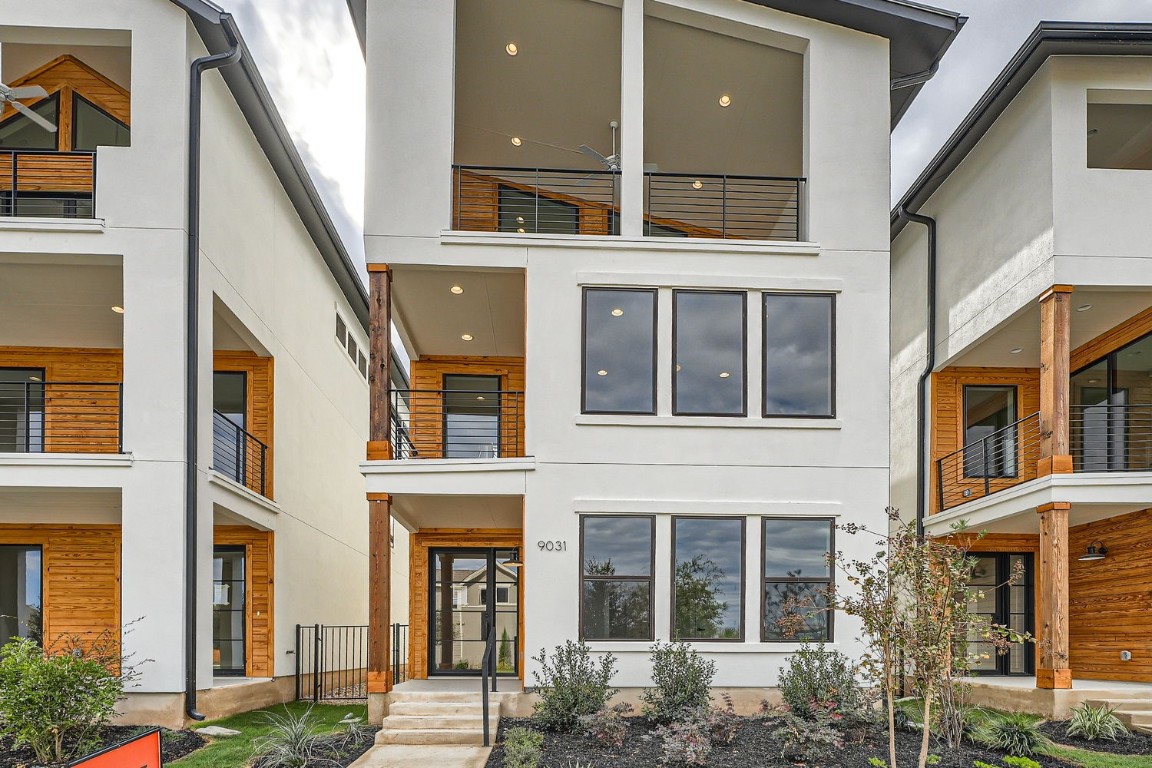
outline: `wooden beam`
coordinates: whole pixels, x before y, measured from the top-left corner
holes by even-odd
[[[1047,689],[1069,689],[1073,686],[1070,667],[1069,622],[1069,502],[1053,502],[1036,507],[1040,517],[1039,578],[1038,590],[1040,623],[1038,635],[1040,639],[1040,660],[1037,670],[1037,687]]]
[[[1070,308],[1072,286],[1054,285],[1041,296],[1040,430],[1041,434],[1040,457],[1038,461],[1038,475],[1043,476],[1055,473],[1071,473],[1072,467],[1069,445],[1069,405],[1071,344],[1070,339]]]
[[[367,453],[367,460],[389,460],[393,457],[390,437],[391,425],[390,396],[391,376],[391,272],[386,265],[372,263],[369,267],[370,306],[369,349],[371,363],[369,375],[370,395],[370,431]]]
[[[391,631],[390,600],[391,592],[390,499],[382,494],[372,494],[369,501],[369,553],[370,561],[369,608],[368,693],[387,693],[392,689],[391,668]]]

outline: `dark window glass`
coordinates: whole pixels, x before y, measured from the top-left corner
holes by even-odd
[[[215,674],[243,675],[245,671],[245,622],[246,598],[245,547],[216,546],[214,550],[213,567],[213,666]]]
[[[584,376],[583,411],[587,413],[655,413],[656,290],[652,289],[589,289],[584,293]]]
[[[237,482],[247,485],[250,472],[259,472],[259,466],[247,446],[244,431],[247,427],[247,377],[245,372],[215,371],[213,378],[213,469]]]
[[[56,150],[58,146],[57,134],[43,128],[22,114],[17,114],[0,124],[0,148],[5,149]],[[55,124],[58,120],[58,95],[53,95],[29,106],[33,111]]]
[[[98,146],[110,146],[125,147],[130,145],[130,128],[79,95],[74,95],[73,114],[74,130],[73,149],[83,151],[95,151]]]
[[[368,360],[362,352],[359,352],[358,357],[358,368],[361,374],[364,378],[368,378],[369,373],[368,368]]]
[[[763,297],[763,367],[763,416],[829,417],[834,415],[834,296],[825,294],[784,294],[766,293]]]
[[[348,334],[346,344],[346,350],[351,360],[355,362],[357,358],[358,347],[352,334]]]
[[[579,208],[575,205],[545,196],[539,196],[501,185],[499,189],[499,232],[566,234],[579,234]]]
[[[763,523],[763,600],[762,639],[766,642],[832,641],[831,615],[827,608],[826,594],[833,580],[832,571],[826,555],[833,551],[833,522],[825,519],[798,519],[764,518]]]
[[[965,386],[963,390],[964,402],[965,435],[964,464],[966,477],[1014,477],[1017,472],[1017,429],[1010,427],[1016,420],[1016,388],[1012,386]]]
[[[242,429],[246,429],[247,395],[247,378],[246,373],[239,371],[215,371],[213,377],[213,408]]]
[[[42,588],[41,547],[22,545],[0,545],[0,646],[17,637],[28,638],[42,645]]]
[[[729,518],[673,518],[675,572],[674,577],[674,639],[743,639],[743,598],[744,520]]]
[[[44,369],[25,368],[0,368],[0,452],[36,453],[44,451],[45,401]]]
[[[345,344],[347,335],[347,328],[345,323],[340,315],[336,315],[336,338],[342,346]]]
[[[1147,425],[1152,414],[1152,389],[1148,385],[1152,372],[1152,335],[1139,338],[1071,376],[1070,441],[1074,467],[1078,471],[1152,470],[1152,442],[1147,439]]]
[[[673,354],[674,413],[680,415],[745,415],[746,293],[740,292],[678,291],[673,294],[674,327]]]
[[[443,379],[444,389],[444,446],[443,457],[448,458],[496,458],[501,455],[500,434],[501,409],[500,394],[501,376],[445,375]]]
[[[581,638],[591,640],[650,640],[654,637],[651,613],[654,525],[652,517],[582,517],[581,536],[582,574],[582,599]]]

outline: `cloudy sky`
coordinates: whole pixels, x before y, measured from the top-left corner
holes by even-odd
[[[285,119],[356,262],[363,263],[361,229],[363,205],[364,99],[364,65],[344,0],[218,0],[234,14]],[[897,198],[916,177],[1040,20],[1109,20],[1152,21],[1152,0],[927,0],[970,16],[969,22],[944,59],[939,73],[923,90],[893,135],[893,198]]]

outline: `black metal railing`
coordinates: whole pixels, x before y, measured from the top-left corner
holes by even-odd
[[[1036,478],[1041,438],[1039,413],[1037,412],[963,447],[937,461],[937,497],[939,509],[944,510],[981,498]]]
[[[295,692],[297,700],[309,700],[315,702],[338,700],[362,700],[367,698],[367,679],[369,626],[365,625],[316,625],[296,625],[295,671],[296,675]]]
[[[409,625],[405,624],[393,623],[392,628],[392,641],[391,645],[392,661],[392,681],[394,685],[404,682],[408,679],[408,647]]]
[[[221,412],[213,410],[213,470],[259,494],[265,495],[266,485],[266,468],[267,446]]]
[[[123,453],[122,436],[123,431],[122,384],[117,382],[0,382],[0,452],[31,453]]]
[[[38,150],[2,150],[0,154],[0,217],[93,218],[95,211],[96,152],[62,152]]]
[[[412,390],[391,390],[393,459],[457,458],[501,458],[523,456],[523,392],[487,390]]]
[[[496,634],[495,629],[486,616],[482,619],[483,629],[486,633],[485,649],[482,658],[481,665],[483,736],[483,746],[490,746],[489,705],[489,678],[491,682],[491,691],[496,693],[498,676],[496,666]]]
[[[796,241],[802,240],[803,200],[805,182],[803,178],[649,172],[645,175],[645,234],[655,236]]]
[[[1133,405],[1073,405],[1070,409],[1070,444],[1074,472],[1152,471],[1152,404]]]

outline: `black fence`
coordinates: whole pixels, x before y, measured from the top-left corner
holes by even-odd
[[[1070,409],[1070,441],[1074,472],[1152,471],[1152,405],[1102,405],[1073,405]]]
[[[391,390],[393,458],[397,459],[448,458],[502,458],[524,456],[522,424],[524,392],[515,391],[478,390]]]
[[[122,383],[113,383],[21,381],[17,382],[0,382],[0,452],[29,453],[122,453]]]
[[[95,214],[95,188],[96,154],[92,152],[63,152],[36,150],[0,150],[0,217],[92,218]]]
[[[213,470],[261,495],[265,495],[267,446],[219,411],[213,410]]]
[[[367,698],[368,652],[369,627],[365,625],[316,625],[296,625],[296,684],[295,693],[296,699],[316,702],[332,701],[363,700]],[[391,626],[392,644],[391,664],[394,685],[407,680],[408,625],[395,624]]]

